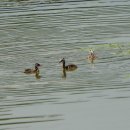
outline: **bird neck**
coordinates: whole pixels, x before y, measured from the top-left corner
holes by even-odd
[[[35,71],[38,72],[39,72],[39,69],[36,65],[35,67]]]
[[[65,61],[62,62],[63,68],[64,70],[65,68]]]
[[[66,70],[64,68],[63,70],[62,73],[63,71],[62,77],[65,78],[66,78]]]
[[[94,56],[94,53],[93,52],[89,53],[93,56]]]

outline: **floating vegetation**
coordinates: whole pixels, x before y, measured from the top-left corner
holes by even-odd
[[[130,53],[130,48],[129,50],[128,46],[130,43],[124,44],[125,43],[120,44],[122,43],[106,43],[104,44],[90,45],[87,46],[87,48],[80,48],[81,51],[89,51],[90,49],[97,50],[97,51],[100,50],[109,50],[114,49],[114,53],[112,50],[111,53],[112,54],[118,54],[129,55]]]
[[[89,47],[89,44],[87,48],[81,48],[81,50],[90,50],[88,49],[92,48],[95,49],[93,48],[98,49],[106,48],[107,49],[112,48],[116,48],[123,49],[121,48],[125,46],[124,45],[120,45],[117,43],[107,43],[105,44],[90,45]]]
[[[130,78],[130,74],[126,74],[128,75],[125,75],[125,78]]]

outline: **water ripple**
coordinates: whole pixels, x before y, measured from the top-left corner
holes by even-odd
[[[79,103],[83,108],[85,104],[85,110],[94,100],[98,101],[101,100],[122,101],[130,98],[130,80],[129,82],[130,74],[129,72],[130,40],[129,36],[130,32],[130,2],[127,0],[107,0],[109,1],[101,0],[25,0],[2,0],[0,3],[0,40],[0,111],[0,126],[4,129],[17,129],[26,125],[32,130],[32,124],[36,124],[41,122],[41,126],[44,126],[45,122],[49,122],[53,121],[57,122],[62,120],[66,121],[68,117],[66,116],[68,111],[75,115],[70,118],[75,121],[72,117],[75,117],[77,114],[74,109],[70,107]],[[78,69],[73,72],[67,72],[66,77],[63,78],[62,66],[59,64],[59,60],[64,57],[66,60],[66,64],[72,63],[77,65]],[[33,68],[36,62],[43,64],[40,68],[40,74],[41,78],[37,79],[35,75],[27,75],[23,73],[25,68]],[[94,64],[90,64],[86,59],[90,49],[93,49],[97,56]],[[81,122],[85,118],[79,118],[81,121],[77,122]],[[35,107],[38,107],[39,111],[36,111]],[[79,114],[82,110],[82,107],[78,112]],[[49,114],[43,114],[43,112],[47,113]],[[120,122],[116,124],[121,124]]]

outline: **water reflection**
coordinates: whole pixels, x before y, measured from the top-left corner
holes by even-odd
[[[37,78],[35,79],[40,79],[42,76],[41,77],[40,72],[36,72],[35,77]]]
[[[66,70],[64,68],[62,71],[62,78],[65,79],[66,79],[67,75],[66,74]]]

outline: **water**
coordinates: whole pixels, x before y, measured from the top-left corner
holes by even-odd
[[[130,52],[130,1],[128,0],[74,0],[22,0],[1,0],[0,3],[0,130],[39,130],[43,129],[54,130],[87,130],[85,129],[94,130],[123,130],[121,129],[129,130],[130,126],[130,104],[130,66],[129,62]],[[73,63],[79,67],[76,71],[66,73],[66,78],[62,78],[62,69],[59,60],[64,57],[66,60],[66,64]],[[35,77],[35,75],[27,75],[23,73],[25,68],[32,68],[36,62],[42,64],[40,71],[40,77]],[[86,58],[90,49],[93,49],[97,55],[98,58],[93,65],[88,62]]]

